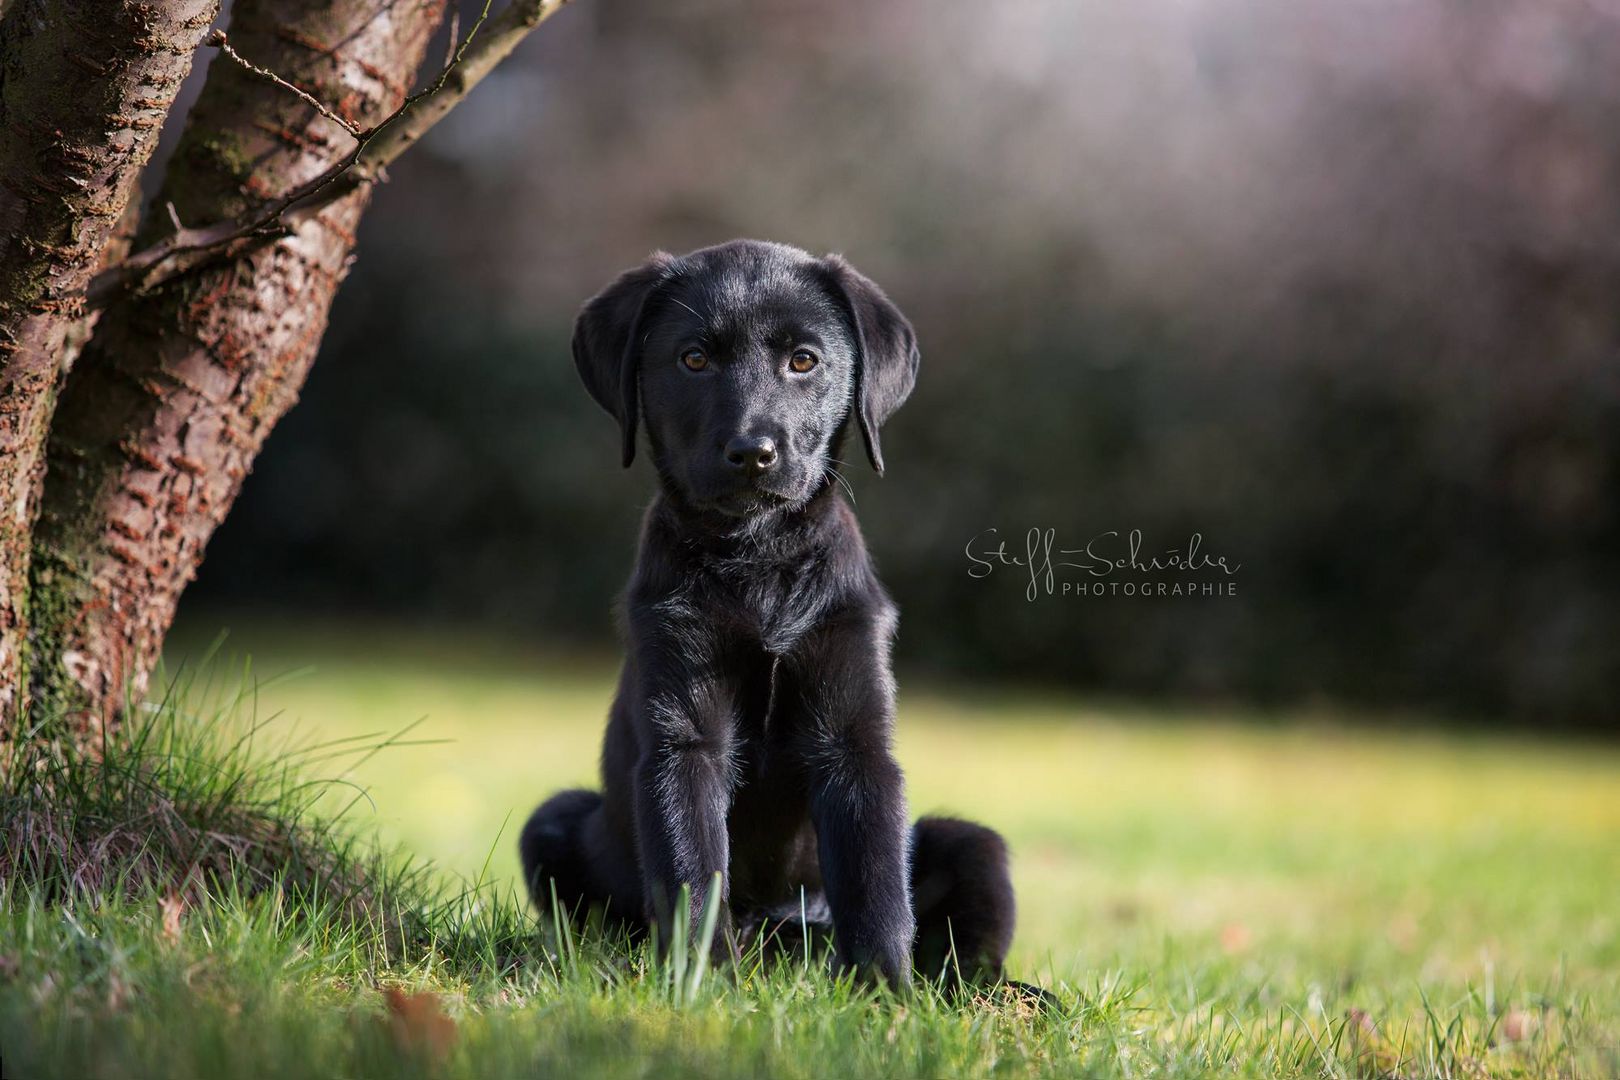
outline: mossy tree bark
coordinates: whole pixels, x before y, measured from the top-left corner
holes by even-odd
[[[118,0],[90,5],[78,0],[6,0],[0,22],[0,730],[5,730],[21,705],[31,527],[36,512],[53,403],[73,337],[83,334],[82,293],[132,206],[139,179],[198,46],[219,11],[219,0]]]
[[[296,399],[324,332],[331,302],[349,264],[370,185],[362,185],[299,224],[294,234],[111,304],[66,380],[48,442],[49,477],[33,537],[30,635],[32,693],[47,715],[69,717],[81,738],[115,721],[125,701],[142,693],[178,600],[270,431]],[[226,220],[319,174],[353,145],[352,136],[293,93],[222,58],[212,66],[157,199],[187,225]],[[238,0],[232,10],[228,40],[245,59],[304,89],[360,130],[373,126],[401,104],[443,15],[444,0]],[[173,227],[166,213],[148,220],[139,241],[146,244]]]

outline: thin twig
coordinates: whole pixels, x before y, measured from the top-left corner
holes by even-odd
[[[313,95],[269,70],[247,61],[229,44],[226,32],[215,29],[205,43],[217,48],[243,68],[295,94],[325,117],[342,128],[353,137],[359,139],[362,133],[358,127],[338,114]]]
[[[103,308],[114,296],[129,289],[149,289],[216,260],[236,256],[263,243],[291,234],[298,226],[345,195],[382,178],[386,168],[454,108],[537,27],[570,0],[513,0],[498,14],[473,48],[474,38],[487,19],[494,0],[487,0],[477,21],[457,47],[452,60],[429,87],[409,96],[395,112],[368,130],[352,131],[357,144],[323,173],[239,217],[206,226],[182,229],[116,264],[93,279],[85,295],[88,307]]]
[[[441,88],[451,71],[460,64],[467,49],[488,18],[493,4],[493,0],[485,0],[479,15],[465,38],[456,46],[453,33],[451,55],[435,84],[425,93],[432,93]],[[459,22],[459,8],[456,13],[456,21]]]

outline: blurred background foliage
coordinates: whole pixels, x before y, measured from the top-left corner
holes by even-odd
[[[622,475],[613,425],[579,389],[567,348],[574,310],[607,279],[657,248],[679,251],[745,234],[843,253],[888,290],[917,325],[924,358],[917,392],[885,432],[889,477],[850,469],[868,539],[902,611],[901,669],[1076,685],[1109,692],[1268,702],[1336,700],[1551,727],[1620,728],[1620,1],[1354,0],[1084,0],[1001,4],[584,0],[557,17],[399,166],[365,222],[359,256],[302,402],[275,434],[186,602],[192,621],[267,612],[432,620],[605,649],[652,477],[643,460]],[[972,580],[963,547],[986,528],[1015,536],[1036,525],[1077,543],[1108,530],[1143,529],[1149,548],[1184,545],[1190,533],[1242,565],[1235,598],[1026,598],[1013,573]]]

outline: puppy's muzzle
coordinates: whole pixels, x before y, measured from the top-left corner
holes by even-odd
[[[760,476],[775,469],[780,459],[774,439],[763,436],[738,436],[729,440],[724,447],[724,457],[728,466],[738,474],[751,478]]]

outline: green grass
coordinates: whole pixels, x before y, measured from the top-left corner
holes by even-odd
[[[533,925],[513,893],[515,830],[533,804],[556,787],[591,782],[613,671],[605,659],[396,634],[266,628],[237,640],[261,677],[314,661],[316,670],[263,687],[233,709],[228,675],[186,691],[186,713],[155,712],[143,747],[59,779],[84,812],[41,833],[68,837],[51,858],[12,863],[0,925],[0,1062],[11,1076],[962,1075],[1613,1076],[1620,1073],[1620,759],[1615,747],[1425,732],[1409,722],[1370,728],[1330,714],[1248,716],[1103,705],[1048,695],[903,685],[899,744],[915,811],[946,810],[987,821],[1010,838],[1022,911],[1012,973],[1052,988],[1064,1004],[1043,1013],[1011,999],[950,1003],[925,990],[903,1000],[831,981],[816,964],[746,965],[739,971],[656,970],[642,951]],[[456,1026],[442,1053],[420,1044],[434,1021],[389,1013],[382,987],[433,992]],[[178,922],[160,871],[200,850],[213,860],[187,888]],[[61,803],[12,778],[4,805],[10,834],[22,808]],[[111,835],[102,858],[84,857],[95,837]],[[380,850],[354,842],[354,829],[383,838]],[[307,775],[342,777],[338,787],[306,786]],[[262,824],[294,818],[304,824],[277,834]],[[75,872],[95,887],[66,887]]]

